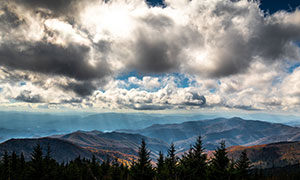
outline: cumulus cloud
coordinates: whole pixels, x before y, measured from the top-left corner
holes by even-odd
[[[259,3],[254,1],[206,0],[199,1],[173,0],[165,0],[165,7],[151,7],[144,0],[114,1],[56,0],[6,0],[0,2],[0,88],[1,102],[6,103],[11,99],[30,103],[69,104],[88,107],[125,108],[140,110],[150,110],[223,107],[249,110],[285,108],[291,107],[296,108],[299,101],[296,79],[298,78],[297,69],[290,74],[285,69],[289,64],[300,61],[300,50],[297,44],[300,40],[300,12],[297,8],[294,12],[281,11],[270,15],[263,12],[259,7]],[[143,78],[131,77],[125,80],[117,80],[117,77],[133,71],[140,74]],[[184,86],[176,83],[179,74],[183,74],[188,79]],[[18,86],[21,81],[28,82],[25,86]],[[56,93],[59,97],[54,97],[51,93]],[[15,87],[17,92],[11,92]]]

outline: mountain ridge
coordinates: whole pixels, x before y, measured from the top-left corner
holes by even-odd
[[[194,143],[197,136],[201,135],[208,150],[213,150],[221,140],[225,140],[229,146],[238,145],[247,145],[264,144],[281,141],[295,141],[300,140],[300,128],[277,123],[272,123],[256,120],[247,120],[237,117],[231,118],[217,118],[208,120],[192,121],[185,122],[178,124],[164,124],[162,125],[156,124],[140,130],[118,130],[118,132],[134,133],[139,134],[153,138],[157,138],[169,143],[174,143],[178,148],[182,148],[182,151],[187,150],[188,146]]]

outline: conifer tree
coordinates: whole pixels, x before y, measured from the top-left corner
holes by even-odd
[[[20,168],[23,169],[25,168],[25,158],[23,152],[22,152],[20,156]]]
[[[228,179],[230,174],[229,174],[228,170],[230,163],[230,161],[227,155],[225,144],[225,141],[221,141],[219,148],[218,146],[217,148],[214,153],[213,152],[214,157],[211,161],[209,179],[214,180],[226,180]]]
[[[241,152],[241,154],[235,165],[237,173],[238,178],[241,179],[245,179],[243,180],[249,179],[249,175],[248,173],[251,163],[247,156],[247,154],[245,150]]]
[[[10,179],[11,178],[11,174],[9,166],[10,166],[10,162],[8,152],[6,151],[5,150],[4,155],[2,159],[2,173],[1,178],[4,180]]]
[[[45,170],[43,162],[43,154],[42,149],[39,143],[34,147],[32,154],[31,152],[31,160],[30,175],[29,175],[32,180],[38,180],[43,178],[45,172],[43,171]]]
[[[158,157],[157,161],[156,176],[157,180],[164,180],[168,178],[168,171],[167,166],[165,160],[165,158],[162,152],[160,150],[159,155],[159,159]]]
[[[159,158],[157,160],[157,168],[156,169],[158,174],[160,174],[164,167],[165,161],[164,160],[164,156],[162,152],[160,150],[159,154]]]
[[[143,139],[138,153],[139,157],[137,162],[133,165],[131,169],[132,173],[131,172],[132,178],[134,180],[152,180],[154,176],[154,171],[151,164],[150,151],[147,150],[145,140]]]
[[[202,142],[201,136],[198,136],[195,144],[193,147],[192,165],[191,168],[194,169],[193,174],[193,179],[198,180],[202,180],[206,178],[206,167],[207,169],[206,158],[207,160],[206,154],[202,153],[204,152],[204,150]]]
[[[198,136],[194,145],[190,147],[189,151],[183,155],[180,161],[180,177],[181,179],[200,180],[206,179],[206,171],[207,167],[206,160],[206,154],[204,154],[204,149],[202,145],[202,141],[201,136]]]
[[[177,170],[177,163],[178,159],[177,159],[176,155],[175,151],[176,153],[175,145],[172,143],[169,148],[168,150],[168,154],[166,160],[166,164],[168,168],[168,173],[169,179],[176,179],[178,173]]]
[[[15,151],[13,151],[11,155],[11,162],[10,166],[11,174],[11,179],[17,179],[18,171],[18,157]]]

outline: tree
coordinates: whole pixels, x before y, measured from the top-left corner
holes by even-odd
[[[230,163],[230,161],[227,155],[225,144],[225,141],[221,141],[219,148],[218,146],[217,148],[214,153],[213,152],[214,157],[211,161],[210,171],[209,175],[209,179],[214,180],[226,180],[229,178],[230,174],[228,170]]]
[[[176,179],[178,173],[177,170],[177,164],[178,160],[175,153],[176,152],[175,145],[172,143],[169,148],[168,150],[168,154],[166,160],[166,164],[168,168],[168,173],[169,179]]]
[[[190,147],[189,151],[183,155],[180,161],[179,170],[180,168],[180,177],[181,179],[200,180],[206,179],[206,171],[207,167],[206,158],[206,154],[203,153],[204,149],[202,145],[202,141],[201,136],[198,136],[194,145]]]
[[[206,171],[207,167],[206,160],[207,159],[206,154],[202,153],[204,152],[203,143],[202,145],[202,140],[201,136],[198,136],[195,144],[193,147],[193,152],[191,168],[193,168],[193,179],[201,180],[206,178]]]
[[[44,169],[45,170],[43,162],[43,154],[42,149],[39,143],[34,147],[32,154],[31,152],[31,162],[30,171],[29,175],[32,180],[37,180],[42,179],[45,173]]]
[[[15,151],[13,151],[11,155],[11,162],[10,166],[11,174],[11,179],[17,179],[18,173],[19,175],[18,170],[18,157]]]
[[[150,151],[147,150],[145,141],[143,138],[142,141],[141,145],[139,149],[138,155],[138,159],[136,163],[132,166],[131,171],[132,179],[137,180],[152,180],[154,176],[154,171],[151,164]]]
[[[240,156],[236,163],[235,164],[237,175],[238,178],[241,179],[245,179],[243,180],[249,179],[249,173],[248,173],[251,163],[247,156],[247,154],[245,150],[243,151],[242,151]]]
[[[168,171],[164,156],[162,152],[160,150],[159,155],[159,159],[158,157],[157,161],[156,176],[158,180],[164,180],[168,178]]]
[[[163,153],[160,151],[159,154],[159,158],[157,160],[157,173],[160,174],[163,169],[165,164],[164,157]]]
[[[2,159],[2,170],[1,174],[2,174],[0,178],[4,180],[10,179],[11,175],[10,168],[9,169],[10,165],[10,161],[9,156],[6,150],[4,153],[4,155]]]

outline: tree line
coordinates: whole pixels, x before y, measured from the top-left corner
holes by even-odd
[[[156,164],[150,159],[150,152],[147,148],[143,139],[138,152],[138,159],[129,166],[119,163],[117,159],[111,161],[108,159],[100,163],[94,156],[90,159],[82,158],[79,157],[67,163],[59,163],[51,157],[51,150],[49,145],[45,154],[43,154],[42,147],[38,144],[34,147],[30,161],[26,161],[23,154],[17,155],[14,151],[9,155],[6,151],[0,162],[0,180],[88,180],[236,180],[259,179],[249,172],[251,164],[244,150],[237,161],[228,158],[224,140],[223,140],[213,153],[213,157],[209,159],[204,152],[202,141],[199,135],[195,144],[190,147],[189,151],[185,153],[180,157],[176,156],[176,150],[174,144],[170,145],[166,156],[160,152]]]

